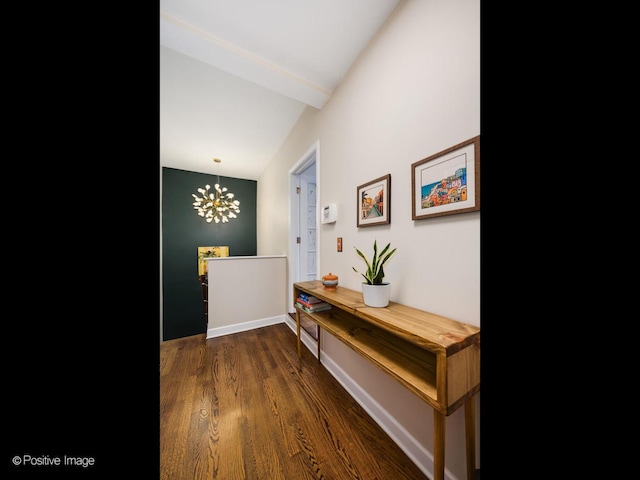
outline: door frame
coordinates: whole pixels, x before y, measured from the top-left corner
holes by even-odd
[[[296,239],[300,234],[300,224],[299,195],[296,190],[299,184],[299,176],[315,162],[316,198],[316,219],[318,215],[320,200],[320,181],[319,177],[320,167],[320,157],[319,140],[316,140],[312,146],[305,153],[292,167],[289,171],[289,208],[290,214],[289,223],[290,227],[289,232],[289,279],[288,304],[287,311],[293,311],[294,298],[293,297],[293,283],[299,281],[300,261],[300,249]],[[320,248],[319,227],[316,231],[316,275],[318,275],[320,262]]]

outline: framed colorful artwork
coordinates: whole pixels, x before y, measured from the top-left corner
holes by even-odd
[[[412,219],[416,220],[448,215],[471,212],[480,210],[480,136],[476,136],[431,156],[412,164],[411,169],[412,203]]]
[[[357,187],[357,227],[361,227],[386,224],[390,224],[390,201],[391,175],[387,174]]]
[[[229,246],[197,246],[198,258],[198,277],[207,273],[207,265],[206,258],[221,257],[229,257]]]

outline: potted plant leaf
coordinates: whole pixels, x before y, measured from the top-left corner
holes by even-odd
[[[370,261],[362,251],[356,247],[356,252],[364,261],[367,267],[365,273],[361,272],[354,267],[352,267],[355,272],[361,274],[365,280],[362,285],[364,303],[368,306],[375,307],[386,307],[389,303],[391,283],[382,281],[385,277],[384,270],[384,265],[389,261],[396,251],[396,248],[391,249],[389,242],[379,253],[376,239],[374,240],[373,249],[373,255]]]

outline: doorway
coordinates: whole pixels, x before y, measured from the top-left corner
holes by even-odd
[[[318,190],[319,145],[317,141],[300,159],[290,170],[290,223],[291,227],[289,276],[290,280],[289,289],[289,303],[290,315],[295,319],[293,292],[293,282],[314,280],[318,278],[319,258],[319,242],[318,227],[319,209],[318,205],[319,199]],[[308,325],[300,324],[317,341],[317,327],[310,321]]]

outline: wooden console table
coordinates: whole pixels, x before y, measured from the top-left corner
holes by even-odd
[[[293,288],[296,317],[298,356],[301,360],[300,318],[308,318],[394,378],[428,404],[434,409],[434,480],[444,480],[445,432],[446,418],[461,406],[465,406],[465,428],[467,464],[467,479],[471,480],[474,476],[476,462],[475,453],[475,412],[474,395],[480,391],[480,328],[448,318],[392,302],[385,308],[367,307],[363,302],[362,293],[338,286],[335,290],[325,289],[319,280],[294,283]],[[332,305],[330,310],[308,313],[295,305],[301,291],[314,296]],[[318,360],[320,360],[320,330],[318,332]]]

